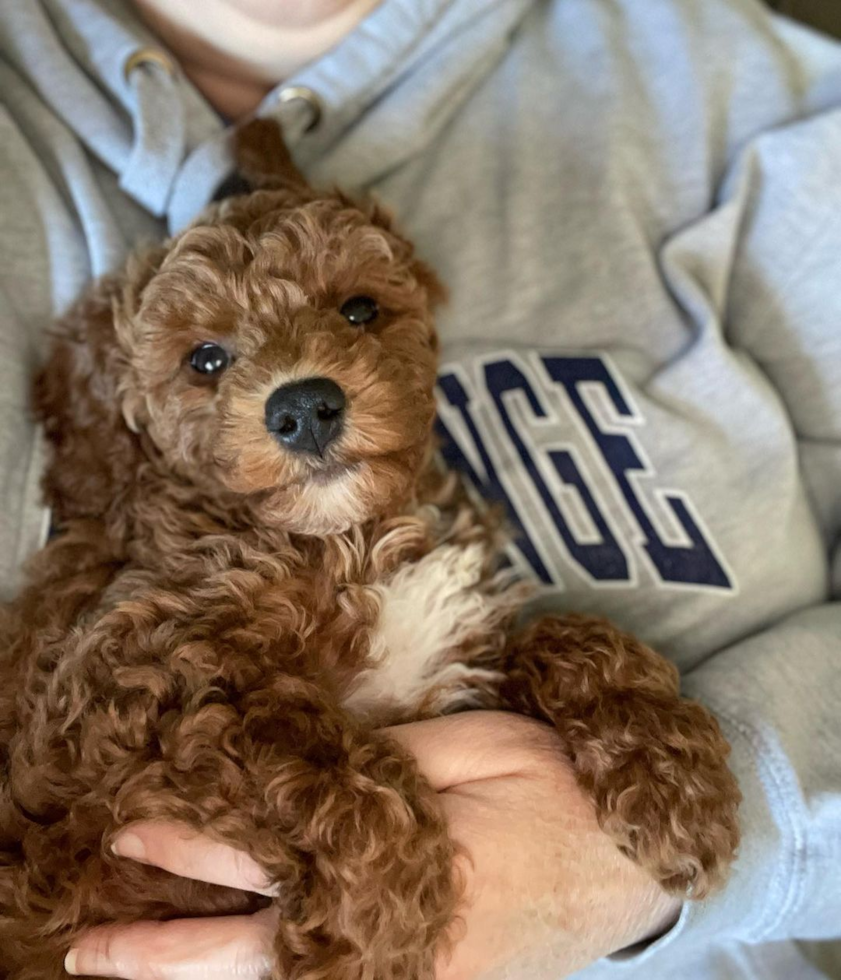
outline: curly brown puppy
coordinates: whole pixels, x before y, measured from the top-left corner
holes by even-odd
[[[58,980],[65,951],[79,931],[99,921],[253,909],[243,894],[179,879],[111,856],[109,845],[117,830],[138,819],[179,819],[248,851],[279,885],[276,976],[285,980],[431,980],[434,955],[458,909],[452,846],[435,797],[409,756],[375,730],[380,725],[473,707],[502,707],[555,725],[605,830],[671,891],[700,898],[722,880],[736,848],[738,789],[724,762],[729,748],[706,710],[679,697],[677,672],[668,662],[603,621],[572,617],[542,619],[519,632],[514,621],[523,596],[497,569],[499,544],[493,527],[431,462],[436,343],[431,310],[442,291],[380,209],[309,189],[290,165],[275,129],[259,122],[240,141],[246,167],[275,161],[262,190],[220,203],[185,233],[132,259],[124,271],[95,285],[56,329],[51,357],[37,384],[36,404],[53,451],[44,489],[61,531],[34,561],[27,590],[0,618],[0,975],[7,980]]]

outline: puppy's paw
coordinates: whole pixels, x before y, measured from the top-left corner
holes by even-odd
[[[721,885],[727,877],[739,840],[738,807],[741,797],[735,778],[725,763],[730,749],[714,718],[701,705],[684,699],[665,703],[653,699],[649,705],[636,704],[636,731],[645,730],[645,736],[624,747],[623,760],[597,790],[596,800],[603,829],[614,839],[622,851],[649,871],[667,892],[700,900]],[[633,737],[627,730],[615,730],[617,739]]]

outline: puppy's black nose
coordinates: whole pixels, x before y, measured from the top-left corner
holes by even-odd
[[[346,398],[341,388],[332,380],[325,378],[311,378],[284,385],[275,390],[267,400],[265,416],[267,428],[287,450],[294,452],[307,453],[322,456],[326,448],[342,431]]]

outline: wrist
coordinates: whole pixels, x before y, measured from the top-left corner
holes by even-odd
[[[637,942],[650,942],[659,938],[671,929],[676,924],[684,904],[682,899],[663,893],[661,898],[653,907],[647,928]]]
[[[638,910],[639,914],[635,919],[635,926],[629,934],[629,938],[609,956],[618,959],[638,953],[640,949],[660,939],[676,925],[684,905],[684,901],[663,891],[659,886],[654,886],[645,898]]]

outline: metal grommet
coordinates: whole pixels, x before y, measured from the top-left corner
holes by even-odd
[[[304,102],[308,107],[310,114],[310,120],[304,129],[305,133],[311,132],[320,124],[324,110],[323,102],[316,92],[305,86],[288,86],[278,91],[277,100],[282,104],[298,101]]]
[[[176,73],[175,65],[170,57],[161,50],[152,48],[138,48],[127,59],[124,66],[124,76],[127,82],[131,73],[136,68],[148,64],[156,65],[163,69],[170,77],[174,77]]]

